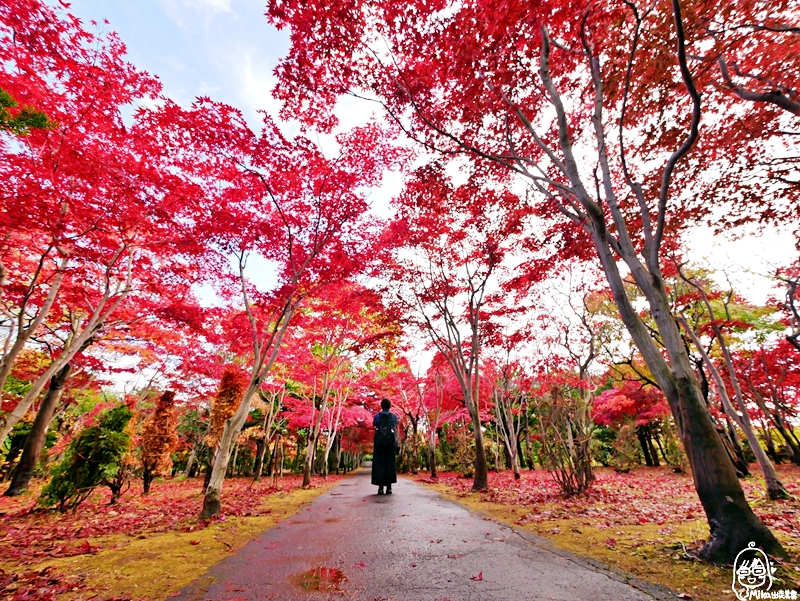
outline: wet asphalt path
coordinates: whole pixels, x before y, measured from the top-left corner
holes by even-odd
[[[378,496],[376,487],[370,485],[369,470],[362,470],[344,480],[289,519],[283,521],[210,570],[205,581],[214,580],[212,585],[197,584],[182,591],[177,599],[197,601],[303,600],[354,599],[361,601],[646,601],[669,598],[667,591],[644,593],[640,582],[634,587],[623,578],[567,554],[550,552],[542,546],[541,540],[472,512],[405,478],[394,486],[394,495]]]

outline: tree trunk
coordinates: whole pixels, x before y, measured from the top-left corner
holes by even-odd
[[[429,462],[430,478],[437,478],[436,466],[435,443],[435,429],[432,428],[433,432],[429,440],[428,450],[429,456]]]
[[[646,466],[650,467],[654,467],[654,463],[650,453],[650,450],[644,430],[644,426],[640,426],[636,428],[636,434],[642,450],[646,465]]]
[[[205,491],[203,506],[199,518],[207,519],[221,512],[221,491],[225,476],[234,446],[242,427],[246,421],[249,414],[251,401],[260,386],[260,381],[254,380],[249,385],[237,410],[232,417],[226,420],[221,440],[218,445],[211,471]]]
[[[528,467],[531,471],[535,470],[534,454],[531,442],[530,429],[530,420],[529,411],[526,403],[525,410],[525,430],[526,456],[528,463]]]
[[[475,446],[474,479],[472,489],[474,491],[488,489],[488,465],[486,457],[483,434],[481,430],[481,424],[477,409],[472,416],[472,420],[474,431]]]
[[[791,438],[787,432],[785,427],[782,423],[778,428],[778,429],[787,446],[789,450],[791,455],[789,459],[794,464],[800,466],[800,448],[796,444]]]
[[[518,468],[523,469],[529,467],[525,454],[522,449],[522,438],[523,432],[519,432],[517,438],[515,442],[516,449],[516,453],[518,458]]]
[[[80,333],[73,333],[74,337],[70,337],[58,356],[54,359],[43,373],[33,380],[32,385],[23,398],[11,412],[5,415],[0,426],[0,446],[1,448],[8,434],[29,409],[51,378],[74,358],[79,353],[86,349],[92,342],[97,332],[102,326],[105,320],[128,295],[130,291],[129,286],[125,291],[119,294],[109,305],[110,299],[108,292],[102,297]]]
[[[278,480],[282,476],[283,464],[283,454],[282,437],[280,433],[278,433],[275,440],[272,453],[270,457],[269,466],[270,485],[276,489]]]
[[[655,440],[662,458],[663,458],[666,463],[669,464],[669,460],[664,449],[659,435],[657,433],[655,436]]]
[[[239,445],[235,443],[233,451],[233,456],[226,474],[226,477],[231,477],[235,476],[235,472],[237,457],[238,455]]]
[[[655,467],[659,467],[660,465],[657,452],[654,445],[653,440],[652,426],[648,424],[646,432],[646,436],[647,442],[652,460]]]
[[[281,443],[281,435],[279,432],[276,437],[270,457],[268,468],[268,475],[272,478],[274,474],[276,467],[276,463],[279,450],[279,446]]]
[[[763,399],[762,395],[750,385],[751,395],[761,410],[774,424],[780,433],[786,444],[790,453],[790,461],[796,465],[800,465],[800,448],[788,433],[785,423],[777,408],[777,401],[773,400],[776,406],[775,412],[770,412]]]
[[[503,439],[506,461],[510,464],[510,468],[513,470],[514,478],[519,480],[521,477],[517,449],[513,441]]]
[[[205,495],[207,491],[210,484],[216,457],[218,453],[218,448],[214,448],[209,450],[209,454],[208,461],[204,475],[203,492]]]
[[[314,461],[316,453],[316,448],[321,426],[325,406],[321,406],[317,413],[316,419],[309,431],[305,462],[304,467],[302,488],[307,488],[311,483],[311,478]]]
[[[15,470],[10,486],[5,492],[5,496],[18,496],[28,489],[29,485],[45,443],[47,432],[59,403],[72,368],[69,362],[51,378],[47,392],[37,413],[30,431],[25,440],[20,460]]]
[[[184,471],[184,474],[187,478],[191,476],[192,469],[196,455],[196,451],[197,441],[192,447],[189,457],[188,456],[186,467]]]
[[[146,468],[143,471],[143,494],[149,494],[151,485],[153,478],[153,473],[150,469]]]
[[[715,563],[730,563],[751,541],[773,555],[787,557],[786,552],[771,532],[756,516],[749,505],[706,406],[681,335],[671,309],[657,265],[649,265],[650,271],[646,274],[635,256],[626,258],[637,284],[646,297],[666,351],[667,362],[627,296],[624,283],[607,242],[603,217],[594,216],[591,233],[621,318],[647,365],[667,399],[690,463],[695,486],[709,523],[710,537],[700,553],[701,557]]]
[[[263,469],[265,455],[269,447],[269,442],[266,437],[257,444],[257,455],[254,470],[254,482],[260,481]]]
[[[340,432],[336,437],[335,448],[335,454],[336,474],[339,475],[340,473],[342,455],[341,434]]]
[[[412,450],[413,456],[412,460],[411,473],[415,475],[418,474],[419,456],[418,445],[418,419],[412,420]]]
[[[514,474],[514,479],[521,479],[518,458],[518,435],[519,427],[515,428],[514,419],[510,405],[501,405],[504,401],[502,397],[495,400],[495,408],[496,424],[500,435],[498,438],[502,437],[504,456],[507,468],[512,469]]]
[[[62,257],[55,276],[50,285],[47,296],[33,318],[26,327],[22,326],[22,319],[26,312],[24,308],[27,304],[28,298],[26,298],[21,308],[22,312],[19,317],[17,334],[13,345],[7,349],[0,363],[0,392],[4,389],[8,377],[19,354],[25,349],[27,342],[43,322],[48,315],[60,289],[64,276],[69,257]],[[4,282],[7,273],[5,268],[0,262],[0,288]],[[4,441],[7,432],[0,436],[0,447]]]
[[[692,339],[714,380],[718,395],[728,416],[735,421],[745,434],[764,476],[768,495],[771,500],[790,497],[779,479],[772,463],[760,443],[753,428],[726,343],[718,326],[712,326],[723,354],[728,371],[730,382],[734,390],[736,402],[742,415],[738,414],[728,394],[726,386],[719,371],[713,363],[694,332],[682,316],[679,321]],[[701,293],[707,305],[710,317],[714,320],[714,316],[711,306],[702,290],[696,286]],[[771,436],[766,432],[767,443],[772,444]]]
[[[327,481],[328,469],[328,464],[330,456],[330,451],[334,443],[335,437],[326,441],[323,457],[321,465],[322,468],[321,473],[323,479]]]
[[[736,436],[735,430],[731,428],[730,432],[718,425],[717,430],[719,435],[728,456],[736,472],[738,478],[743,478],[749,476],[749,469],[744,458],[743,452]]]

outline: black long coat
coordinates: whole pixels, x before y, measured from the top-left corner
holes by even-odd
[[[387,445],[381,445],[376,442],[374,445],[372,468],[371,483],[378,486],[386,486],[397,482],[396,467],[396,442],[392,442]]]

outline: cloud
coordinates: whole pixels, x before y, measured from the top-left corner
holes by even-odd
[[[233,0],[158,0],[160,7],[180,29],[187,30],[194,29],[194,19],[205,17],[206,25],[209,17],[216,14],[233,12],[231,6]]]
[[[268,59],[259,56],[257,51],[248,50],[237,53],[237,57],[231,57],[231,67],[235,69],[234,73],[238,83],[237,93],[244,107],[254,113],[258,110],[265,110],[276,120],[280,107],[280,103],[272,97],[271,90],[277,84],[277,79],[273,73],[273,67]]]
[[[184,5],[196,8],[205,8],[217,12],[231,12],[231,7],[230,7],[232,0],[184,0]]]

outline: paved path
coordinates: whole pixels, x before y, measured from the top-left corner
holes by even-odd
[[[362,470],[344,480],[294,516],[277,525],[210,570],[204,582],[215,581],[209,586],[200,583],[181,592],[179,600],[214,601],[277,599],[282,601],[301,600],[355,599],[361,601],[644,601],[673,598],[653,590],[645,594],[643,582],[633,586],[621,577],[566,554],[544,549],[539,539],[472,512],[407,479],[401,479],[391,496],[378,496],[369,482],[369,470]]]

